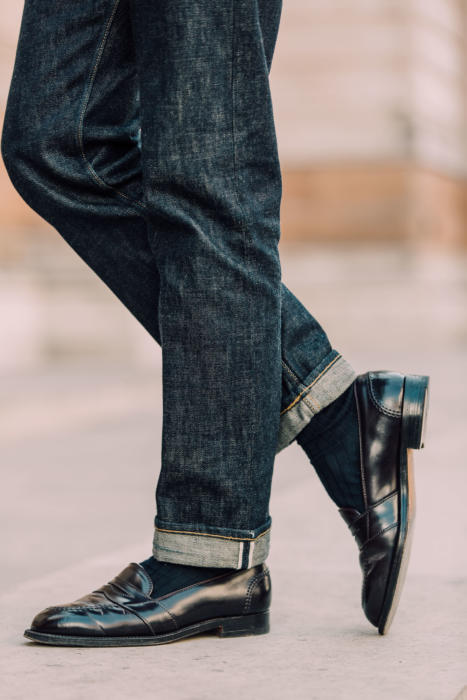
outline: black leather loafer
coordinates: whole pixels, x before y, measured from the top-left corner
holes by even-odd
[[[269,629],[269,610],[271,595],[271,584],[269,571],[264,564],[252,568],[218,576],[159,597],[151,597],[153,585],[144,568],[133,562],[110,582],[93,592],[69,604],[45,609],[35,617],[30,628],[23,633],[28,639],[50,645],[98,647],[111,646],[130,646],[163,644],[211,630],[216,630],[219,636],[228,637],[267,633]]]
[[[377,627],[381,635],[388,631],[398,604],[407,568],[415,510],[413,476],[412,449],[423,448],[423,437],[428,400],[429,377],[424,376],[404,375],[383,371],[361,374],[354,383],[359,422],[362,484],[366,510],[362,513],[354,509],[342,508],[340,512],[355,538],[360,549],[360,563],[363,574],[362,603],[365,614],[371,623]]]

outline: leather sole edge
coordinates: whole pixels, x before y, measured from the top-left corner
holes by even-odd
[[[44,633],[29,629],[25,630],[24,635],[30,641],[53,646],[97,647],[144,646],[165,644],[207,632],[216,630],[219,637],[234,637],[265,634],[269,632],[269,611],[259,613],[225,618],[215,618],[197,623],[162,635],[136,637],[85,637]]]
[[[395,550],[378,629],[379,634],[384,635],[388,633],[398,606],[407,571],[411,548],[415,510],[415,494],[413,468],[413,449],[419,449],[424,447],[424,438],[428,406],[429,384],[429,377],[420,375],[407,375],[404,380],[404,388],[399,466],[400,492],[400,511],[399,516],[400,522],[398,540]]]

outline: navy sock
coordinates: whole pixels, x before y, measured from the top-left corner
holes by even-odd
[[[151,556],[140,564],[146,571],[153,582],[154,587],[152,597],[159,597],[174,591],[217,576],[234,571],[234,569],[198,567],[162,562]]]
[[[356,403],[352,385],[332,403],[315,415],[297,437],[297,441],[305,451],[329,495],[338,507],[346,507],[355,508],[361,512],[365,511],[361,478],[360,463],[359,429]]]

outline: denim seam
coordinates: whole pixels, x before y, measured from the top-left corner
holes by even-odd
[[[298,385],[301,390],[303,390],[306,388],[304,384],[287,364],[284,360],[281,360],[282,367],[283,367]],[[314,405],[310,397],[303,396],[303,400],[306,405],[314,412],[318,412],[320,409],[319,405]],[[284,409],[284,413],[287,409]]]
[[[105,28],[88,81],[87,89],[84,96],[80,112],[77,130],[77,137],[81,155],[87,170],[94,180],[102,187],[113,192],[118,196],[123,199],[139,213],[139,209],[147,210],[147,206],[142,202],[132,198],[103,180],[94,169],[86,156],[84,144],[84,122],[86,113],[92,93],[96,76],[101,62],[102,56],[121,0],[115,0],[110,16],[107,21]]]
[[[288,407],[281,411],[280,416],[284,414],[294,407],[300,400],[303,400],[303,397],[324,374],[334,365],[336,361],[342,357],[339,353],[321,372],[315,379],[298,394]]]
[[[280,360],[283,367],[300,386],[304,388],[305,386],[304,384],[293,371],[287,364],[284,360]]]
[[[247,224],[247,217],[241,201],[239,184],[237,163],[238,159],[236,135],[236,107],[237,103],[236,98],[236,84],[237,62],[236,54],[237,36],[237,21],[236,9],[237,5],[236,0],[232,0],[231,24],[232,32],[231,55],[231,106],[232,114],[231,125],[232,147],[233,187],[234,196],[238,206],[240,218],[238,222],[242,237],[243,253],[244,261],[246,266],[250,268],[250,263],[249,244],[251,240]],[[253,466],[252,450],[248,449],[246,458],[248,462],[251,470]],[[249,429],[250,445],[254,437],[252,424],[250,423]]]
[[[232,10],[231,17],[232,35],[231,58],[232,63],[231,68],[231,97],[232,119],[231,123],[232,137],[232,163],[233,167],[234,193],[242,218],[239,222],[242,234],[244,255],[246,260],[248,255],[246,240],[247,235],[246,224],[247,218],[240,199],[238,178],[237,163],[236,132],[236,121],[235,117],[236,103],[235,81],[236,57],[235,51],[236,47],[236,14],[235,10],[236,4],[235,0],[232,0]]]
[[[36,206],[36,200],[34,196],[30,196],[22,189],[23,181],[18,177],[12,171],[8,173],[11,182],[17,191],[21,191],[21,196],[28,206],[37,211]],[[68,222],[68,227],[77,233],[81,233],[81,229],[76,228],[73,224]],[[86,202],[78,196],[75,196],[75,201],[86,206]],[[130,213],[134,214],[135,210],[133,207],[125,210]],[[58,228],[52,222],[52,220],[46,219],[52,223],[53,228]],[[45,189],[43,185],[39,185],[44,189]],[[141,216],[141,211],[137,213]]]
[[[243,541],[254,542],[270,532],[272,528],[269,528],[262,533],[257,536],[252,538],[244,537],[237,537],[207,533],[192,531],[169,530],[155,526],[155,530],[160,532],[164,532],[170,534],[177,534],[188,535],[201,536],[212,537],[236,541],[243,542]]]

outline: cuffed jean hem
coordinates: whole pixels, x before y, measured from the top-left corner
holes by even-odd
[[[253,530],[232,530],[213,528],[204,528],[195,530],[189,529],[182,525],[163,522],[156,517],[153,544],[153,556],[158,560],[172,563],[202,567],[216,567],[221,568],[244,569],[263,563],[269,554],[271,519],[262,527]]]
[[[350,386],[357,376],[355,371],[347,361],[339,354],[333,351],[332,355],[323,363],[324,367],[314,371],[308,378],[302,381],[287,367],[289,374],[295,377],[297,391],[297,395],[281,413],[279,432],[276,454],[289,445],[306,426],[312,417],[335,400]]]

